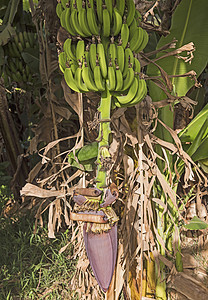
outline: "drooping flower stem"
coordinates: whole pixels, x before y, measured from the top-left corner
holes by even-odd
[[[111,131],[110,126],[110,120],[111,100],[111,96],[109,91],[106,87],[106,90],[102,92],[101,97],[100,105],[98,109],[99,113],[100,111],[100,116],[99,120],[100,122],[98,139],[99,143],[98,150],[97,164],[98,164],[97,168],[96,185],[97,188],[101,189],[105,187],[107,183],[106,180],[106,172],[107,171],[103,170],[101,159],[109,157],[108,146],[109,148],[109,135]]]

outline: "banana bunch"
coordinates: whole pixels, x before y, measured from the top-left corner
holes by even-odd
[[[61,26],[67,30],[71,36],[79,36],[83,38],[93,37],[93,35],[102,37],[103,38],[108,38],[112,36],[115,38],[115,44],[121,39],[123,48],[126,48],[128,43],[131,50],[137,53],[145,48],[148,42],[148,33],[140,27],[141,14],[135,9],[135,5],[133,0],[81,0],[62,0],[57,4],[56,11],[59,18],[60,18]]]
[[[29,67],[24,61],[21,54],[26,49],[31,48],[33,49],[37,47],[37,38],[35,33],[31,32],[23,31],[25,32],[20,32],[16,34],[12,40],[7,43],[4,47],[4,51],[6,59],[7,59],[3,68],[4,70],[4,75],[6,82],[9,82],[9,78],[13,81],[24,83],[31,82],[32,80],[32,73]]]
[[[14,57],[21,58],[21,53],[25,50],[23,49],[32,48],[36,48],[37,46],[37,38],[35,33],[31,32],[23,31],[25,32],[21,32],[17,33],[15,37],[6,45],[5,46],[5,53],[10,57]]]
[[[98,36],[97,41],[93,38],[91,43],[86,43],[85,40],[80,40],[76,43],[69,37],[65,42],[63,48],[64,51],[59,54],[59,65],[61,70],[64,74],[65,81],[71,89],[77,92],[90,92],[88,91],[100,92],[104,91],[107,87],[114,97],[115,105],[119,107],[127,105],[134,105],[141,101],[146,96],[147,90],[145,81],[139,78],[140,68],[140,62],[135,56],[130,47],[123,48],[120,42],[117,46],[112,38],[109,43],[103,44],[101,38]]]
[[[31,82],[32,80],[32,75],[28,65],[25,65],[23,61],[17,58],[8,58],[7,63],[5,66],[4,73],[7,77],[11,78],[12,81],[23,83]]]

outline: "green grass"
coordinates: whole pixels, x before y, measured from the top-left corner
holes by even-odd
[[[75,271],[76,265],[76,261],[70,259],[72,249],[70,246],[60,255],[59,250],[69,242],[70,234],[68,230],[63,233],[58,234],[56,239],[49,239],[47,235],[47,228],[38,228],[37,233],[33,233],[34,218],[28,216],[16,220],[0,217],[0,300],[6,299],[10,300],[25,299],[77,299],[70,288],[70,281]]]

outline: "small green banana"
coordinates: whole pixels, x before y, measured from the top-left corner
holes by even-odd
[[[75,73],[75,81],[77,86],[79,90],[85,92],[89,92],[89,90],[84,82],[82,78],[82,65],[80,64]]]
[[[63,7],[61,3],[58,3],[56,7],[56,13],[59,18],[61,18],[62,10],[63,12]]]
[[[94,78],[96,86],[99,91],[104,91],[105,89],[105,85],[104,81],[102,77],[101,70],[100,66],[97,63],[94,69]]]
[[[127,45],[129,38],[129,28],[127,24],[125,23],[123,23],[121,29],[121,39],[123,48],[125,48]]]
[[[117,8],[115,6],[113,9],[113,22],[112,33],[115,37],[116,36],[120,33],[122,25],[122,17],[119,12]]]
[[[77,86],[76,82],[73,75],[72,70],[70,68],[66,68],[64,72],[64,78],[67,84],[70,88],[76,92],[80,93],[81,92]]]
[[[133,0],[126,0],[127,12],[127,17],[126,22],[128,26],[130,26],[132,22],[135,15],[135,4]]]
[[[126,95],[120,96],[116,96],[118,101],[122,104],[127,104],[133,100],[137,92],[138,86],[138,79],[136,78],[135,77]]]
[[[102,31],[102,35],[105,37],[109,37],[110,35],[110,30],[111,26],[110,26],[111,24],[109,11],[107,9],[103,9],[103,16]]]
[[[77,59],[75,54],[73,53],[72,48],[72,40],[73,39],[69,38],[64,42],[63,49],[66,54],[68,59],[71,60],[69,59],[76,61]]]
[[[99,62],[99,66],[100,64],[101,71],[103,78],[106,78],[107,76],[107,65],[105,55],[105,51],[102,43],[101,42],[97,44],[97,51]]]

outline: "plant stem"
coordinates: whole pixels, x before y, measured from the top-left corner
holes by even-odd
[[[110,120],[111,100],[111,96],[108,89],[106,87],[106,89],[101,95],[101,101],[98,110],[100,113],[100,125],[98,139],[99,140],[98,153],[97,161],[98,165],[97,169],[96,186],[98,188],[103,188],[107,185],[106,178],[106,171],[102,169],[101,156],[103,146],[108,148],[109,144],[109,135],[111,131],[110,126]],[[104,158],[106,156],[102,155],[103,159]]]

